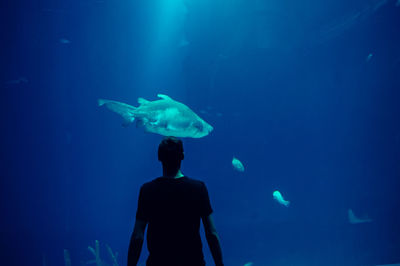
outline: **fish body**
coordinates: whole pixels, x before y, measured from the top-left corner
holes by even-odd
[[[240,172],[244,172],[244,167],[241,161],[234,157],[233,157],[232,161],[232,165],[234,169]]]
[[[288,207],[290,203],[290,201],[287,201],[285,200],[280,192],[276,190],[276,191],[273,192],[273,196],[274,200],[275,200],[280,204],[286,206],[284,207]]]
[[[158,94],[159,100],[149,101],[142,98],[137,99],[140,106],[136,107],[123,103],[110,100],[99,99],[99,106],[105,105],[109,109],[119,114],[123,117],[124,121],[123,125],[127,126],[135,121],[138,127],[143,127],[148,132],[159,134],[165,136],[200,138],[208,135],[214,128],[202,119],[187,106],[184,104],[174,100],[166,95]]]
[[[350,224],[354,224],[367,223],[372,222],[372,220],[368,218],[360,218],[356,217],[353,211],[351,210],[353,209],[348,209],[348,219]]]
[[[69,40],[64,38],[60,38],[59,41],[61,44],[69,44],[72,42]]]
[[[5,83],[8,85],[18,85],[24,83],[28,83],[28,79],[25,77],[19,77],[18,79],[10,80]]]

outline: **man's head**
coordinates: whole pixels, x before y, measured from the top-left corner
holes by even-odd
[[[182,141],[179,139],[175,137],[165,137],[161,142],[159,145],[158,150],[158,160],[162,162],[164,168],[168,168],[168,170],[173,171],[176,169],[176,171],[179,170],[181,162],[184,158],[184,154]]]

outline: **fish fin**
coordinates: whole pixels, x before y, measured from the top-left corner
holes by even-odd
[[[167,125],[165,121],[157,120],[153,120],[155,121],[149,121],[149,124],[154,127],[166,127]]]
[[[157,97],[161,98],[165,100],[174,100],[172,98],[166,95],[162,94],[157,94]]]
[[[348,219],[350,224],[356,224],[365,223],[366,221],[362,219],[361,219],[355,215],[352,209],[348,209]]]
[[[140,105],[148,103],[149,101],[143,98],[139,97],[137,100]]]
[[[136,127],[142,127],[146,128],[145,127],[149,122],[150,121],[146,118],[142,117],[138,118],[136,118]]]
[[[124,120],[123,126],[127,126],[135,120],[135,116],[134,115],[136,108],[127,104],[115,101],[103,99],[99,99],[98,101],[98,105],[101,106],[105,105],[110,110],[115,112],[122,116]]]
[[[108,100],[102,99],[98,99],[98,106],[100,106],[104,105],[107,101]]]

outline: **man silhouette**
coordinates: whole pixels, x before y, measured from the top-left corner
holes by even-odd
[[[201,240],[199,232],[200,220],[202,220],[207,241],[211,251],[214,261],[217,266],[223,265],[222,254],[218,235],[211,215],[212,211],[207,189],[203,182],[184,176],[180,170],[181,162],[184,158],[183,146],[182,141],[174,137],[165,137],[159,145],[158,152],[158,159],[163,165],[163,176],[146,183],[140,189],[135,225],[130,242],[128,254],[128,266],[136,266],[142,249],[146,225],[148,225],[147,240],[147,246],[150,253],[146,263],[147,266],[205,266]]]

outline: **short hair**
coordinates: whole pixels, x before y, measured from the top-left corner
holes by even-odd
[[[168,162],[179,161],[183,160],[184,156],[183,144],[181,140],[175,137],[170,136],[164,138],[159,145],[158,150],[158,160],[162,162]]]

